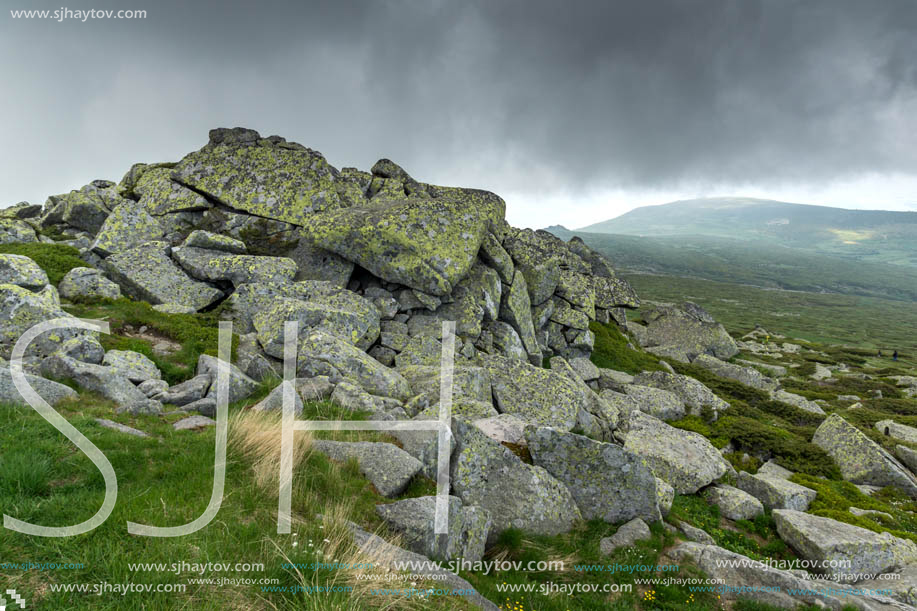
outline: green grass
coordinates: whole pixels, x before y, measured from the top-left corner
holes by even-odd
[[[56,286],[67,272],[76,267],[93,267],[78,257],[79,251],[71,246],[60,244],[37,243],[17,243],[0,245],[0,254],[12,254],[23,255],[31,258],[47,273],[50,283]]]
[[[614,324],[604,324],[594,321],[590,325],[590,330],[595,334],[595,344],[591,359],[597,367],[613,369],[633,374],[637,374],[643,371],[653,371],[662,369],[658,358],[641,350],[635,350],[628,347],[628,338],[623,335]]]

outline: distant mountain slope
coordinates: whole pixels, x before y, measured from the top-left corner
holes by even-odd
[[[847,294],[917,302],[917,269],[905,266],[847,260],[761,241],[741,240],[703,236],[680,236],[644,237],[568,231],[557,225],[548,230],[566,240],[575,235],[612,260],[616,268],[625,273],[644,273],[697,278],[779,289]],[[902,307],[915,308],[913,304],[902,304]]]
[[[720,237],[763,241],[849,259],[917,266],[917,212],[857,210],[798,204],[750,198],[710,198],[678,201],[663,205],[642,207],[615,218],[585,227],[581,231],[658,237],[683,235]]]

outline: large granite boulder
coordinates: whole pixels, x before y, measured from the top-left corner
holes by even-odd
[[[39,291],[49,284],[48,276],[32,259],[24,255],[6,254],[0,254],[0,284],[10,284],[34,291]]]
[[[390,530],[400,535],[405,547],[432,559],[447,560],[458,558],[471,562],[480,561],[483,557],[486,542],[492,523],[491,516],[487,510],[474,506],[464,506],[459,498],[454,496],[448,496],[448,534],[444,537],[438,537],[434,532],[435,506],[436,496],[426,496],[401,500],[393,503],[376,505],[376,512]]]
[[[601,519],[610,523],[616,523],[637,518],[650,522],[658,521],[661,517],[658,509],[655,478],[644,460],[616,444],[598,442],[583,436],[541,426],[527,435],[527,444],[534,464],[544,468],[553,476],[568,487],[584,519]]]
[[[105,276],[102,271],[87,267],[78,267],[70,270],[61,280],[58,286],[60,297],[72,301],[107,299],[116,299],[121,296],[120,287]]]
[[[749,494],[760,501],[766,507],[776,509],[789,509],[799,511],[805,511],[818,495],[815,491],[777,476],[759,473],[753,475],[741,470],[738,475],[736,486],[741,490]]]
[[[107,257],[103,264],[113,280],[120,286],[122,291],[129,296],[155,305],[167,303],[185,306],[199,310],[212,304],[223,296],[222,291],[206,283],[193,280],[173,262],[169,255],[170,248],[166,242],[150,242],[146,244]]]
[[[587,399],[581,387],[565,376],[518,360],[497,356],[487,356],[482,359],[484,367],[489,374],[498,411],[515,415],[528,422],[545,426],[549,426],[562,430],[570,430],[575,425],[579,409],[586,404]]]
[[[721,359],[727,359],[738,354],[739,350],[735,342],[722,326],[718,323],[705,311],[695,304],[687,302],[681,306],[657,306],[643,313],[643,318],[646,323],[643,342],[645,347],[666,349],[671,357],[686,357],[689,361],[701,354],[710,354]]]
[[[0,319],[3,323],[0,327],[0,357],[8,359],[11,355],[13,347],[23,334],[37,324],[50,319],[61,318],[76,319],[60,308],[56,298],[56,292],[52,295],[48,294],[47,290],[37,293],[13,284],[0,284]],[[43,357],[59,352],[68,340],[75,339],[98,346],[97,333],[83,329],[71,328],[59,328],[38,335],[28,346],[25,355]]]
[[[499,534],[509,528],[517,528],[537,534],[554,535],[569,531],[582,516],[568,488],[549,474],[544,468],[524,463],[508,448],[488,437],[471,423],[455,420],[452,429],[456,445],[451,463],[451,481],[454,493],[467,505],[477,505],[490,512],[493,520],[489,541],[493,542]]]
[[[404,401],[410,397],[410,389],[406,380],[396,371],[386,367],[358,348],[323,331],[313,331],[301,341],[298,354],[299,374],[304,377],[328,376],[334,384],[344,379],[349,379],[371,394],[398,399]]]
[[[483,191],[453,190],[438,198],[415,197],[389,198],[379,195],[363,206],[328,211],[310,216],[303,223],[316,245],[354,262],[383,280],[402,284],[434,296],[447,295],[470,270],[486,234],[493,223],[503,217],[505,205],[497,196]]]
[[[336,461],[344,462],[350,459],[356,460],[362,473],[373,485],[380,494],[387,497],[393,497],[403,492],[413,478],[422,468],[421,462],[403,450],[392,444],[381,442],[351,442],[320,440],[312,440],[311,449],[323,454]]]
[[[779,383],[775,380],[766,376],[756,369],[749,366],[744,366],[726,362],[708,354],[700,354],[691,362],[708,370],[721,377],[737,381],[747,386],[768,392],[777,390]]]
[[[705,492],[705,496],[708,502],[718,507],[720,514],[731,520],[751,520],[764,512],[764,506],[757,498],[740,489],[723,484],[718,484],[709,488]]]
[[[133,165],[118,186],[118,190],[124,195],[138,200],[148,213],[158,217],[178,213],[203,211],[211,208],[212,204],[200,194],[172,180],[171,175],[174,164],[141,164]]]
[[[8,218],[0,218],[0,244],[28,243],[38,241],[38,237],[34,228],[26,222],[20,220]]]
[[[128,200],[115,208],[108,216],[99,231],[92,245],[92,251],[103,257],[128,250],[146,243],[160,239],[165,233],[163,228],[157,219],[150,215],[145,206],[137,202]]]
[[[899,441],[903,441],[909,443],[917,444],[917,428],[897,423],[890,419],[875,422],[875,428],[883,434]]]
[[[256,131],[240,128],[211,130],[208,144],[198,151],[185,156],[171,172],[172,179],[227,206],[256,216],[302,225],[312,213],[342,206],[335,183],[336,170],[317,152],[275,136],[263,139]]]
[[[274,283],[292,282],[297,272],[297,265],[292,259],[281,257],[234,254],[194,247],[183,246],[172,249],[172,256],[189,275],[200,280],[211,282],[227,282],[235,286],[247,283],[265,282]]]
[[[679,396],[669,391],[654,387],[633,384],[624,388],[624,393],[635,400],[641,411],[661,420],[665,421],[678,420],[685,416],[685,404]]]
[[[710,409],[714,420],[718,413],[727,409],[729,404],[700,382],[688,376],[661,371],[644,372],[632,379],[633,384],[661,389],[674,394],[682,401],[690,414],[701,416],[705,409]]]
[[[525,285],[533,306],[537,306],[548,300],[554,293],[560,280],[560,261],[564,253],[558,245],[559,240],[553,239],[553,236],[546,236],[541,232],[535,232],[529,229],[511,229],[503,242],[503,246],[515,263],[517,273],[521,272],[526,281]]]
[[[66,356],[54,355],[43,360],[41,364],[42,375],[51,378],[73,380],[79,387],[98,394],[114,402],[120,407],[158,413],[161,406],[159,401],[150,399],[126,377],[112,367],[81,362]]]
[[[844,479],[853,483],[880,486],[896,486],[912,497],[917,498],[917,478],[892,456],[855,427],[847,422],[837,414],[832,414],[819,425],[811,441],[826,451],[836,462]]]
[[[774,510],[773,515],[778,535],[803,558],[814,562],[813,571],[831,575],[841,582],[854,580],[863,573],[878,574],[917,562],[917,545],[913,541],[896,538],[888,533],[876,533],[866,529],[827,518],[792,510]]]
[[[71,388],[63,384],[37,376],[26,373],[25,378],[38,395],[52,406],[65,399],[76,397],[77,393]],[[0,369],[0,402],[7,403],[27,405],[27,403],[13,383],[12,375],[9,368],[4,364]]]
[[[723,476],[729,469],[729,465],[707,439],[697,433],[672,427],[658,419],[635,410],[628,418],[622,420],[625,449],[645,459],[655,475],[669,484],[680,494],[692,494]]]
[[[535,336],[535,331],[532,319],[532,310],[525,278],[521,271],[517,270],[514,275],[513,282],[504,292],[500,312],[500,318],[508,323],[514,328],[522,342],[524,348],[532,360],[533,364],[538,365],[541,361],[541,352]]]
[[[41,226],[46,228],[62,224],[95,235],[101,228],[110,212],[117,206],[126,202],[114,189],[114,183],[102,180],[97,180],[79,189],[66,194],[50,196],[47,201],[40,222]]]

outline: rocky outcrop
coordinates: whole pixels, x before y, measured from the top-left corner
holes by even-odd
[[[646,348],[652,348],[655,353],[662,353],[677,360],[688,362],[701,354],[709,354],[720,359],[727,359],[738,354],[739,350],[734,340],[707,312],[695,304],[687,302],[679,306],[657,306],[644,312],[643,319],[646,325],[641,342]]]
[[[917,478],[892,456],[855,427],[836,414],[831,414],[816,430],[812,442],[826,451],[836,462],[844,479],[855,484],[865,484],[877,486],[896,486],[912,497],[917,498]]]
[[[445,560],[460,558],[472,562],[481,560],[484,554],[485,546],[492,522],[489,512],[477,506],[464,506],[458,497],[448,496],[448,534],[444,537],[439,537],[434,533],[435,497],[426,496],[406,499],[392,503],[377,505],[376,512],[390,530],[400,535],[406,548],[432,559]]]
[[[700,382],[688,376],[661,371],[644,372],[633,378],[633,384],[661,389],[674,394],[683,402],[689,414],[700,416],[704,414],[706,409],[710,411],[712,419],[716,419],[718,414],[728,408],[729,404]],[[625,386],[624,392],[631,395]],[[623,377],[618,379],[623,381]]]
[[[779,383],[775,380],[766,376],[753,367],[733,364],[724,361],[708,354],[699,354],[692,362],[708,370],[721,377],[737,381],[747,386],[768,392],[777,390]]]
[[[815,491],[782,478],[760,473],[752,475],[742,471],[738,473],[737,487],[760,501],[766,507],[776,509],[789,509],[799,511],[805,511],[809,505],[816,497]]]
[[[751,520],[765,511],[761,501],[744,491],[725,484],[718,484],[707,489],[704,494],[707,500],[718,508],[721,515],[731,520]]]

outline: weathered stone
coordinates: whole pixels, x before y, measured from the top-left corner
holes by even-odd
[[[637,411],[631,413],[625,424],[626,428],[623,432],[625,440],[624,447],[647,461],[655,476],[667,482],[680,494],[691,494],[721,477],[728,471],[729,465],[707,439],[697,433],[674,428],[659,420],[641,412]]]
[[[577,310],[583,312],[591,319],[595,319],[595,291],[592,277],[566,269],[561,269],[560,275],[555,294],[569,303]]]
[[[809,505],[816,497],[815,491],[782,478],[760,473],[753,475],[741,471],[738,475],[736,486],[762,502],[764,506],[774,509],[790,509],[798,511],[805,511]]]
[[[42,373],[47,377],[59,379],[71,379],[81,388],[97,393],[123,407],[128,406],[157,405],[158,401],[151,400],[125,377],[111,367],[81,362],[66,356],[53,355],[43,360],[41,366]]]
[[[504,291],[500,311],[500,318],[510,324],[517,332],[527,353],[531,356],[536,356],[537,362],[540,362],[540,353],[531,316],[531,306],[525,278],[521,271],[517,270],[514,276],[513,283]]]
[[[104,299],[116,299],[121,296],[121,291],[119,286],[104,276],[100,270],[86,267],[78,267],[70,270],[62,279],[58,287],[59,293],[62,298],[72,301]]]
[[[283,408],[284,388],[284,382],[274,388],[263,400],[251,407],[251,409],[257,411],[281,412]],[[295,383],[294,383],[292,395],[293,403],[293,410],[296,415],[301,414],[303,410],[303,401],[296,389]]]
[[[110,211],[120,204],[126,202],[113,190],[113,184],[106,181],[94,181],[78,190],[74,190],[67,194],[50,196],[45,206],[44,212],[40,222],[42,227],[49,227],[60,224],[65,224],[89,233],[95,235],[102,226]]]
[[[788,479],[793,476],[793,472],[781,466],[772,459],[762,465],[757,472],[758,475],[766,475],[783,479]]]
[[[678,524],[679,530],[691,541],[706,545],[715,545],[715,540],[707,532],[700,528],[695,527],[681,520]]]
[[[644,521],[639,518],[634,518],[619,527],[615,534],[610,537],[601,538],[599,547],[601,555],[610,555],[616,550],[623,547],[633,547],[638,541],[650,539],[652,535],[648,527]]]
[[[576,422],[576,416],[584,396],[580,387],[573,381],[558,373],[540,368],[518,360],[495,356],[488,356],[483,359],[483,365],[489,374],[498,411],[515,415],[526,421],[563,430],[570,430]]]
[[[675,491],[673,487],[663,480],[657,477],[655,478],[656,484],[657,501],[661,515],[663,516],[667,516],[671,509],[674,501]]]
[[[111,367],[117,373],[136,383],[161,379],[161,373],[155,363],[143,354],[132,351],[110,350],[105,355],[102,361],[103,365]]]
[[[304,401],[320,401],[328,399],[333,394],[334,386],[326,376],[315,376],[304,378],[296,378],[295,383],[297,391]]]
[[[494,321],[487,323],[485,328],[491,335],[495,353],[513,359],[528,361],[528,355],[516,330],[510,324],[500,321]]]
[[[917,451],[903,445],[897,445],[895,448],[896,455],[901,462],[908,467],[912,473],[917,473]]]
[[[170,385],[165,380],[157,379],[149,379],[138,384],[138,389],[148,397],[152,397],[168,391]]]
[[[826,451],[836,462],[844,479],[856,484],[866,484],[880,486],[896,486],[912,497],[917,498],[917,478],[892,456],[855,427],[836,414],[831,414],[816,430],[812,442]]]
[[[336,172],[318,152],[281,140],[263,139],[251,130],[221,130],[211,130],[209,143],[199,151],[186,156],[174,169],[171,177],[180,183],[238,210],[254,215],[300,225],[313,213],[342,206],[334,182]],[[253,135],[244,138],[224,137],[238,131]]]
[[[780,389],[771,393],[771,398],[794,406],[808,412],[824,416],[824,412],[819,405],[811,401],[800,395]]]
[[[514,276],[514,265],[510,256],[502,246],[500,242],[492,233],[488,232],[485,237],[481,245],[480,256],[490,267],[497,271],[502,282],[507,284],[511,284]]]
[[[917,544],[911,541],[897,538],[887,533],[878,533],[828,518],[816,516],[793,510],[774,510],[773,515],[779,536],[803,558],[815,562],[813,571],[833,574],[839,581],[846,582],[863,573],[878,574],[917,562]]]
[[[70,357],[78,361],[95,364],[101,364],[105,354],[105,350],[96,338],[88,335],[83,335],[67,339],[61,343],[59,348],[54,354],[66,356]]]
[[[258,340],[266,353],[277,358],[283,358],[286,321],[298,322],[298,337],[304,337],[314,331],[323,331],[366,351],[380,336],[380,322],[378,309],[370,302],[353,293],[343,291],[335,295],[320,296],[314,301],[305,301],[277,296],[268,306],[253,315],[253,325],[258,335]]]
[[[71,388],[63,384],[37,376],[25,373],[25,379],[36,393],[50,405],[54,405],[65,399],[76,397],[77,393]],[[0,402],[24,405],[29,405],[14,384],[10,369],[4,363],[0,370]]]
[[[168,303],[191,307],[198,311],[212,304],[224,295],[221,291],[205,283],[192,280],[168,256],[169,246],[161,242],[152,242],[108,257],[104,262],[105,267],[124,293],[136,299],[146,301],[152,304]]]
[[[637,308],[641,303],[634,290],[627,281],[622,278],[612,278],[595,276],[592,278],[595,297],[595,303],[596,307],[611,310],[617,307]]]
[[[453,397],[466,397],[489,403],[492,399],[491,382],[487,371],[481,367],[466,365],[457,365],[453,367],[452,378]],[[412,393],[416,395],[423,394],[435,396],[438,401],[443,371],[440,366],[409,366],[398,370],[411,386]]]
[[[565,301],[559,298],[553,298],[554,308],[549,320],[566,327],[581,330],[587,330],[589,323],[589,315],[574,309]]]
[[[10,284],[0,284],[0,319],[3,323],[0,327],[0,358],[10,358],[13,347],[23,334],[37,324],[55,318],[76,319],[61,309],[53,296],[57,294],[36,293],[24,288]],[[65,327],[40,334],[31,342],[26,350],[26,356],[44,357],[58,352],[66,341],[74,337],[96,342],[97,332]]]
[[[391,530],[400,535],[406,547],[429,558],[444,560],[459,558],[472,562],[482,560],[492,521],[488,511],[477,507],[463,507],[461,500],[454,496],[448,497],[448,532],[446,537],[440,538],[434,532],[435,503],[437,497],[431,496],[406,499],[389,504],[376,505],[376,512]]]
[[[189,234],[182,244],[183,247],[190,247],[234,254],[247,254],[247,248],[244,242],[228,236],[202,230],[195,230]]]
[[[270,257],[232,254],[192,247],[179,247],[172,249],[172,256],[188,274],[197,279],[212,282],[228,282],[235,286],[247,283],[278,283],[291,282],[298,271],[296,264],[292,259],[280,257]]]
[[[628,373],[605,368],[599,368],[599,372],[598,385],[601,390],[612,390],[621,393],[623,393],[626,386],[634,383],[635,377]]]
[[[367,205],[315,214],[302,222],[317,245],[356,263],[382,279],[402,284],[435,296],[447,295],[470,270],[490,225],[503,217],[505,205],[501,199],[487,192],[467,190],[450,190],[447,195],[432,199],[421,197],[388,198],[377,196]]]
[[[587,358],[579,357],[581,358],[574,358],[569,360],[570,365],[583,381],[589,382],[600,378],[600,372],[598,367]]]
[[[306,377],[325,375],[336,383],[346,378],[351,379],[369,393],[407,401],[410,395],[410,389],[405,379],[396,371],[389,369],[359,349],[324,332],[317,331],[312,333],[301,342],[299,350],[299,375]]]
[[[203,196],[171,180],[171,176],[173,164],[135,164],[122,180],[118,187],[119,192],[128,197],[136,198],[150,214],[158,217],[183,212],[208,210],[212,206]]]
[[[96,418],[95,422],[104,428],[105,428],[133,436],[145,438],[150,437],[147,433],[131,427],[106,419]]]
[[[559,259],[561,254],[555,242],[529,229],[512,229],[504,240],[503,246],[510,255],[515,263],[517,275],[520,271],[525,278],[527,288],[532,305],[538,305],[549,299],[554,292],[560,279],[560,271]]]
[[[685,404],[678,395],[658,388],[633,384],[625,387],[623,392],[635,400],[641,411],[663,421],[678,420],[685,416]]]
[[[115,208],[107,218],[97,234],[92,246],[94,252],[103,257],[129,250],[142,244],[160,239],[164,234],[164,230],[156,218],[150,215],[142,204],[128,200]]]
[[[232,403],[247,398],[258,388],[258,383],[246,375],[235,365],[231,363],[225,363],[229,370],[228,402]],[[217,397],[218,376],[220,361],[217,357],[201,354],[198,359],[196,372],[198,376],[203,375],[209,375],[212,381],[207,396]]]
[[[668,347],[684,353],[690,359],[705,353],[724,359],[730,358],[738,353],[738,347],[726,330],[696,304],[687,302],[681,306],[658,306],[643,313],[643,318],[646,323],[644,345],[651,347]]]
[[[48,276],[32,259],[24,255],[6,254],[0,254],[0,284],[10,284],[34,291],[40,290],[49,284]]]
[[[355,459],[359,465],[360,470],[381,495],[388,497],[393,497],[401,493],[408,485],[413,477],[420,472],[422,466],[421,462],[403,450],[392,444],[379,442],[345,442],[322,440],[313,440],[310,448],[340,462]]]
[[[297,263],[298,270],[294,280],[300,281],[311,280],[326,281],[339,288],[346,288],[354,269],[354,263],[334,253],[316,246],[307,232],[297,231],[298,241],[296,247],[283,254]]]
[[[372,314],[366,301],[358,295],[348,290],[336,286],[328,281],[307,280],[296,282],[262,282],[248,283],[237,286],[235,291],[226,302],[231,310],[239,333],[249,333],[254,331],[253,318],[257,313],[267,310],[280,298],[323,304],[328,309],[350,310]]]
[[[19,220],[7,218],[0,218],[0,244],[29,243],[38,241],[38,236],[34,228],[27,223]]]
[[[909,443],[917,443],[917,428],[897,423],[890,419],[875,422],[875,428],[885,435],[897,440]]]
[[[368,412],[372,414],[389,411],[401,407],[401,403],[394,399],[372,395],[368,393],[359,386],[345,380],[338,383],[330,397],[331,401],[349,410]]]
[[[157,395],[151,395],[151,397],[159,400],[165,404],[169,404],[180,406],[186,405],[204,398],[211,385],[211,375],[207,373],[202,375],[198,375],[186,381],[173,386]]]
[[[720,514],[731,520],[751,520],[764,512],[764,507],[758,499],[744,491],[724,484],[719,484],[709,488],[705,492],[705,496],[708,501],[719,508]]]
[[[768,392],[777,390],[779,383],[773,379],[765,376],[756,369],[726,362],[707,354],[700,354],[691,362],[708,370],[721,377],[734,380],[751,387]]]
[[[198,412],[200,415],[208,417],[215,417],[216,413],[216,398],[209,396],[191,402],[181,406],[181,411],[188,412]]]
[[[527,445],[527,441],[525,437],[525,430],[528,424],[522,420],[510,414],[500,414],[496,416],[474,420],[473,424],[487,436],[492,439],[501,443],[506,442],[517,445]]]
[[[198,430],[216,425],[216,421],[209,417],[201,415],[187,417],[172,424],[175,431],[188,430]]]
[[[709,409],[712,413],[712,418],[716,419],[717,415],[728,408],[729,404],[714,393],[699,381],[687,376],[660,371],[644,372],[634,378],[633,383],[637,385],[652,387],[665,390],[676,395],[688,409],[688,413],[699,416],[703,415],[705,409]]]
[[[542,468],[523,463],[512,451],[488,437],[472,424],[457,420],[452,422],[456,446],[451,463],[451,479],[454,493],[467,505],[477,505],[490,512],[493,519],[493,527],[488,538],[490,542],[508,528],[519,528],[536,534],[555,535],[568,531],[582,518],[570,491]]]
[[[549,473],[568,487],[584,519],[598,518],[610,523],[614,523],[638,517],[651,522],[659,521],[660,515],[657,503],[655,478],[644,460],[615,444],[598,442],[583,436],[542,427],[527,435],[528,447],[534,464],[545,468]]]

